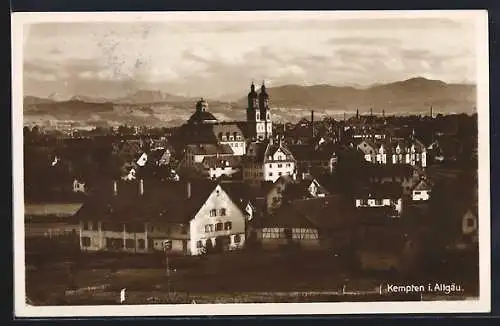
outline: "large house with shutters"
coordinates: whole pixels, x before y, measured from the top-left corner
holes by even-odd
[[[82,251],[112,251],[138,253],[145,253],[165,250],[164,245],[166,240],[170,241],[172,254],[189,255],[198,255],[205,252],[234,250],[244,247],[246,236],[246,223],[253,213],[252,208],[247,198],[242,198],[246,191],[235,191],[238,185],[212,182],[208,180],[201,180],[189,182],[159,182],[150,180],[117,182],[92,194],[73,217],[79,225],[80,246]]]
[[[363,154],[366,161],[377,164],[405,164],[427,168],[427,153],[426,146],[421,142],[414,138],[408,140],[382,141],[367,139],[362,140],[357,146],[357,147]]]

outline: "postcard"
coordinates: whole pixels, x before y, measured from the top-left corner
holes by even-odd
[[[268,315],[463,313],[490,311],[490,222],[488,12],[473,11],[350,11],[27,13],[12,13],[14,229],[15,311],[16,317]]]

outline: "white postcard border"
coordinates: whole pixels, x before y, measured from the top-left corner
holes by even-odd
[[[94,12],[72,13],[13,13],[11,17],[12,35],[12,72],[13,180],[13,207],[14,287],[15,317],[79,317],[102,316],[175,316],[220,315],[252,315],[353,314],[464,313],[489,312],[491,308],[490,231],[490,167],[489,144],[489,64],[488,41],[488,15],[486,10],[434,11],[322,11],[212,12],[114,12],[98,13]],[[480,300],[412,302],[381,302],[297,303],[245,304],[192,304],[170,305],[64,306],[37,307],[25,303],[24,221],[23,168],[23,43],[23,25],[28,23],[59,22],[122,22],[141,21],[148,22],[169,20],[174,21],[251,20],[306,20],[389,18],[389,19],[455,17],[475,19],[477,28],[477,103],[479,142],[478,148],[479,212],[480,290]]]

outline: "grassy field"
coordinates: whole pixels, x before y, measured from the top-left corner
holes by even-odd
[[[170,264],[172,269],[170,277],[166,275],[165,262],[162,256],[116,256],[82,255],[80,259],[71,262],[67,261],[55,262],[40,265],[30,264],[27,273],[27,296],[33,304],[39,305],[116,304],[122,287],[127,289],[128,303],[134,304],[159,303],[191,303],[194,299],[197,303],[268,302],[373,301],[388,300],[387,296],[380,297],[377,292],[380,284],[398,280],[398,276],[380,275],[369,275],[346,273],[340,263],[333,257],[320,253],[305,253],[283,254],[257,252],[253,253],[241,252],[202,258],[196,257],[171,257]],[[406,296],[398,295],[390,300],[417,300]],[[365,292],[364,296],[340,294],[348,292]]]

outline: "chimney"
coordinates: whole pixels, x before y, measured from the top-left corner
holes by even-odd
[[[144,184],[143,179],[140,179],[140,184],[139,182],[140,188],[140,195],[143,195],[144,193]]]
[[[314,110],[311,110],[311,126],[312,136],[314,139]]]
[[[113,192],[115,196],[118,194],[117,182],[116,179],[113,183]]]
[[[372,110],[374,109],[370,108],[370,117],[374,116],[373,115],[373,111]]]
[[[191,197],[191,183],[189,182],[187,182],[187,198],[190,199]]]
[[[434,107],[430,106],[430,117],[433,118],[433,108]]]

